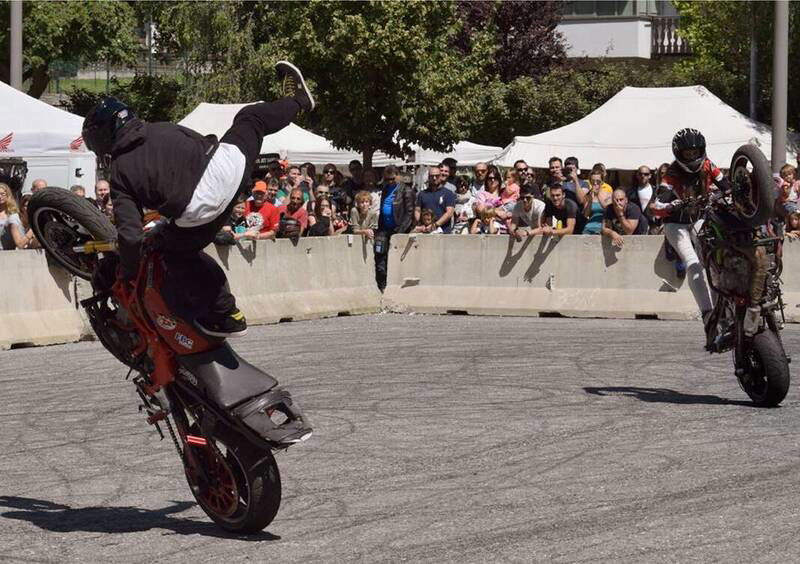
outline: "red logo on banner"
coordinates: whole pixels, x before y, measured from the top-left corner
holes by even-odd
[[[0,152],[14,152],[9,148],[13,139],[13,132],[0,139]]]
[[[71,151],[79,151],[84,142],[84,141],[81,135],[79,137],[75,139],[70,143],[69,147]]]

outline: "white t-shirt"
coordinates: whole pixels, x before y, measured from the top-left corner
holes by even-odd
[[[539,226],[546,206],[544,202],[538,199],[534,199],[530,210],[526,212],[524,209],[524,202],[521,200],[517,202],[512,212],[512,222],[519,227],[526,227],[535,228]]]
[[[3,250],[12,250],[17,249],[11,231],[12,225],[16,225],[20,233],[24,236],[25,230],[18,214],[8,214],[5,218],[0,218],[0,247]]]
[[[642,210],[646,210],[651,198],[653,193],[652,185],[648,184],[643,187],[637,187],[637,194],[640,202],[640,206]]]

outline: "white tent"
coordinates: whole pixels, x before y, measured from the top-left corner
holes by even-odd
[[[59,109],[19,91],[0,81],[0,157],[18,157],[26,160],[29,170],[23,190],[28,192],[32,181],[37,178],[44,178],[51,185],[67,187],[73,184],[80,184],[86,187],[88,196],[93,194],[95,180],[96,162],[94,154],[86,149],[81,136],[83,118]]]
[[[362,160],[362,155],[353,151],[338,149],[327,139],[291,123],[279,132],[266,136],[262,142],[261,154],[277,154],[293,163],[311,162],[317,164],[331,163],[338,165],[346,165],[352,160]],[[201,103],[178,124],[205,135],[213,134],[220,138],[230,127],[237,112],[248,104],[221,104]],[[382,166],[390,164],[402,164],[401,160],[389,157],[377,151],[373,156],[373,166]]]
[[[771,153],[771,127],[753,120],[733,109],[702,86],[669,88],[642,88],[626,87],[600,107],[580,120],[559,128],[532,136],[517,137],[504,149],[496,162],[510,167],[516,159],[523,159],[532,166],[546,167],[551,156],[576,156],[584,169],[597,162],[602,162],[610,169],[631,170],[643,165],[654,166],[674,160],[670,147],[674,132],[685,127],[692,127],[700,130],[706,138],[709,158],[722,168],[727,168],[733,154],[739,146],[748,143],[758,146],[769,160]],[[793,135],[787,144],[787,162],[793,162],[800,143],[798,136]]]
[[[459,166],[471,166],[479,162],[487,162],[496,158],[498,154],[502,151],[501,147],[490,146],[477,144],[467,141],[463,141],[455,144],[452,151],[447,153],[442,153],[431,150],[425,149],[417,145],[411,145],[415,155],[407,164],[422,165],[435,165],[440,163],[444,158],[451,157],[458,161]]]

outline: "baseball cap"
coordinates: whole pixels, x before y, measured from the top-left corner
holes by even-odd
[[[261,192],[266,193],[267,189],[267,186],[265,182],[261,181],[257,181],[254,185],[252,192]]]

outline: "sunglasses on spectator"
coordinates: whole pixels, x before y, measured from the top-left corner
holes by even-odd
[[[515,168],[516,172],[520,173],[524,173],[528,171],[529,170],[526,166],[525,168]]]
[[[639,172],[638,174],[641,176],[651,176],[651,172]]]
[[[487,169],[475,169],[475,173],[486,173],[487,171]]]
[[[325,169],[324,174],[334,174],[335,172],[335,170],[326,170]]]
[[[530,195],[526,195],[522,197],[524,198],[522,199],[527,200],[533,200],[534,198],[534,196]]]
[[[494,175],[490,175],[485,178],[488,180],[499,180],[499,177]]]

